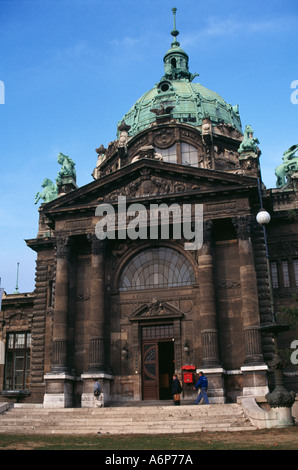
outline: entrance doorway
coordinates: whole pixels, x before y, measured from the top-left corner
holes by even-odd
[[[174,341],[160,341],[158,344],[158,353],[159,375],[159,400],[166,400],[171,399],[172,395],[171,393],[172,385],[172,379],[175,368],[174,365]]]
[[[142,332],[142,366],[142,378],[143,400],[167,400],[171,399],[172,378],[175,369],[174,354],[174,341],[172,336],[173,325],[156,325],[158,326],[143,327]]]

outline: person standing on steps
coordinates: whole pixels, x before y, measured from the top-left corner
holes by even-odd
[[[175,406],[179,406],[180,404],[180,393],[182,392],[182,388],[179,380],[177,374],[174,374],[173,377],[172,389],[172,393],[173,399]]]
[[[197,383],[194,388],[195,391],[198,388],[200,388],[200,392],[195,402],[196,406],[200,402],[203,397],[205,404],[210,404],[208,398],[207,393],[208,385],[208,381],[206,377],[204,375],[202,371],[200,371],[199,374],[199,379]]]

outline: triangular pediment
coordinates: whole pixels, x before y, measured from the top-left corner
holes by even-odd
[[[167,199],[177,197],[181,195],[191,197],[199,194],[204,195],[230,191],[231,192],[252,187],[257,187],[257,178],[231,173],[192,167],[144,158],[134,163],[127,165],[120,169],[56,199],[44,206],[44,212],[50,216],[58,212],[66,212],[71,209],[81,211],[91,209],[104,202],[113,203],[120,196],[126,196],[127,201],[150,199]]]
[[[131,322],[140,321],[158,320],[167,319],[180,319],[185,315],[181,311],[176,308],[168,303],[155,298],[149,303],[145,303],[142,305],[131,314],[129,318]]]

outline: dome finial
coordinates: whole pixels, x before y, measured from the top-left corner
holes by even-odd
[[[174,40],[171,46],[180,46],[180,44],[177,40],[177,36],[179,35],[179,31],[176,28],[176,14],[177,8],[172,8],[174,24],[174,28],[171,32],[171,34],[174,38]]]

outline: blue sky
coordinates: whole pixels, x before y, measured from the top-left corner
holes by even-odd
[[[159,0],[0,0],[0,80],[5,86],[4,104],[0,104],[0,156],[1,160],[0,183],[1,192],[0,213],[0,277],[7,294],[15,290],[17,263],[20,262],[19,291],[34,291],[35,265],[36,254],[26,246],[25,240],[36,237],[38,228],[38,208],[33,201],[45,177],[55,180],[58,171],[57,156],[60,151],[76,161],[77,183],[80,187],[92,181],[91,174],[98,158],[95,149],[102,144],[106,146],[116,138],[117,124],[138,98],[156,84],[164,73],[163,56],[170,46],[173,23],[171,8],[177,7],[176,23],[182,48],[189,54],[190,72],[201,74],[194,80],[218,93],[231,105],[239,104],[242,125],[251,124],[260,143],[263,180],[267,187],[275,187],[274,170],[281,162],[283,152],[292,145],[298,143],[297,128],[298,105],[291,103],[291,83],[298,78],[297,56],[298,4],[297,0]]]

